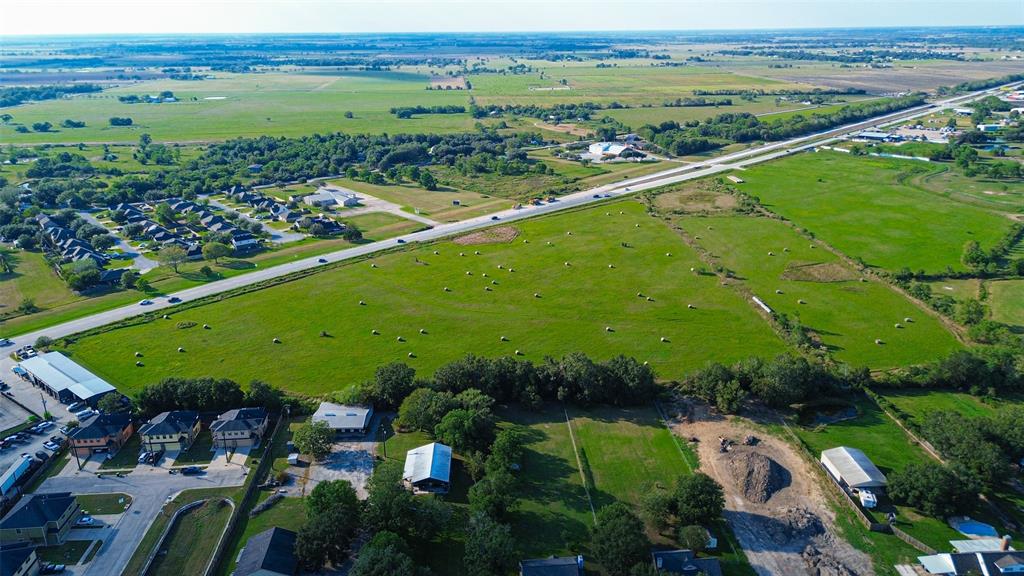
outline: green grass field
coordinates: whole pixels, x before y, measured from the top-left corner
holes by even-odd
[[[343,178],[331,181],[331,183],[373,196],[400,205],[407,211],[419,213],[434,220],[444,222],[457,221],[509,208],[513,205],[506,199],[485,196],[476,192],[468,192],[447,188],[442,188],[435,191],[429,191],[409,183],[398,185],[376,185],[360,181],[355,181]],[[460,202],[458,206],[452,204],[456,201]]]
[[[131,504],[132,500],[131,496],[121,493],[103,493],[99,494],[82,494],[76,495],[79,505],[85,513],[93,515],[120,514],[126,511]]]
[[[1018,326],[1024,326],[1024,280],[1017,279],[1013,280],[1003,280],[990,282],[986,284],[989,294],[987,302],[991,310],[992,318],[997,321]]]
[[[892,270],[908,267],[914,271],[941,272],[948,266],[958,270],[963,269],[959,259],[964,245],[968,240],[976,240],[984,247],[993,246],[1013,223],[1002,215],[932,194],[901,183],[903,179],[930,169],[922,163],[863,157],[827,152],[800,154],[783,160],[762,164],[743,173],[743,191],[759,197],[767,208],[808,229],[849,256],[861,258],[870,265]]]
[[[786,347],[749,306],[711,277],[694,276],[689,270],[698,263],[695,255],[662,223],[647,216],[639,202],[625,201],[524,222],[518,239],[508,244],[465,246],[444,242],[387,254],[368,262],[357,262],[249,294],[171,314],[172,320],[158,320],[81,339],[68,348],[73,356],[129,394],[165,376],[217,376],[245,383],[258,378],[299,394],[316,394],[342,389],[372,374],[376,367],[390,361],[405,361],[425,375],[469,351],[493,357],[521,351],[523,358],[535,360],[579,350],[601,359],[622,353],[650,362],[662,378],[675,379],[713,359],[728,362],[752,355],[775,355]],[[176,328],[179,320],[210,324],[211,330]],[[145,367],[135,367],[134,351],[141,351]],[[654,300],[636,297],[638,290]]]
[[[796,425],[791,427],[817,460],[823,450],[839,446],[859,448],[886,474],[912,463],[927,462],[929,458],[920,447],[911,444],[909,439],[893,420],[866,397],[858,396],[854,402],[859,414],[854,418],[812,428]],[[924,516],[912,509],[900,506],[897,510],[898,517],[897,526],[934,548],[942,550],[948,548],[948,540],[958,539],[959,534],[939,519]],[[886,536],[884,540],[878,543],[882,547],[894,546],[903,549],[894,536]]]
[[[879,389],[882,395],[908,417],[911,422],[920,424],[922,419],[929,413],[937,411],[954,411],[969,417],[989,416],[995,412],[998,407],[1022,401],[1018,398],[984,400],[966,393],[942,390],[886,389]]]
[[[234,535],[228,543],[228,549],[224,556],[225,560],[216,574],[225,575],[230,574],[242,549],[251,537],[273,527],[285,528],[297,532],[306,521],[306,511],[304,499],[297,497],[286,497],[275,504],[269,509],[254,517],[249,517],[247,513],[240,516],[235,529]],[[261,492],[257,498],[257,502],[264,502],[271,492]]]
[[[812,249],[808,241],[783,222],[767,218],[735,215],[718,217],[686,217],[681,220],[683,228],[727,268],[734,271],[740,282],[775,311],[786,314],[816,332],[837,358],[852,364],[881,369],[919,363],[937,358],[959,347],[956,339],[939,321],[881,282],[875,281],[860,282],[861,275],[848,267],[834,254],[819,246]],[[874,344],[880,338],[885,344]],[[908,316],[914,322],[904,322]]]
[[[158,554],[147,574],[157,576],[177,576],[202,573],[210,559],[231,515],[233,508],[222,500],[210,500],[205,503],[183,513],[178,517],[163,543],[162,548],[166,553]]]
[[[48,265],[40,252],[0,249],[6,253],[12,267],[12,273],[0,273],[0,315],[17,314],[16,309],[24,299],[32,300],[38,308],[46,308],[62,306],[83,300],[85,298],[72,292]]]

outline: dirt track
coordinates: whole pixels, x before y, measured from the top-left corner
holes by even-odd
[[[726,499],[725,516],[756,572],[764,576],[810,575],[815,576],[874,576],[870,558],[834,536],[833,516],[825,501],[814,471],[786,442],[754,431],[737,418],[726,418],[699,404],[691,404],[680,401],[668,409],[671,429],[682,439],[696,438],[702,471],[715,478],[723,487]],[[772,460],[779,466],[771,468],[777,473],[766,501],[758,503],[745,498],[742,478],[736,478],[737,462],[748,459],[751,454],[759,454]],[[720,437],[736,442],[728,452],[720,452]],[[759,441],[753,446],[741,446],[746,435],[755,435]]]

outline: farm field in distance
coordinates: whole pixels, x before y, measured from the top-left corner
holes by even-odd
[[[710,354],[732,361],[752,355],[770,356],[785,350],[785,345],[747,303],[708,276],[696,276],[688,270],[698,264],[695,255],[662,223],[646,216],[640,203],[625,201],[521,223],[519,237],[507,244],[462,245],[445,242],[374,258],[375,269],[365,260],[260,291],[173,314],[171,320],[157,320],[80,339],[68,349],[75,359],[132,392],[165,376],[216,376],[244,382],[259,378],[297,393],[313,395],[346,388],[370,376],[378,365],[394,360],[405,361],[426,375],[442,363],[462,357],[468,349],[485,356],[512,355],[517,349],[529,360],[581,350],[600,358],[622,353],[650,361],[662,378],[676,378],[704,363]],[[175,328],[179,320],[211,325],[211,330]],[[259,309],[259,322],[236,322]],[[135,367],[134,351],[142,351],[145,367]]]
[[[983,248],[990,247],[1003,237],[1013,221],[1004,215],[951,200],[939,198],[901,183],[904,174],[929,169],[913,162],[850,156],[846,154],[823,151],[798,155],[758,166],[743,172],[743,191],[759,198],[766,208],[805,228],[849,257],[863,259],[867,265],[895,271],[904,267],[934,273],[942,272],[948,267],[962,271],[960,256],[964,243],[975,239]]]

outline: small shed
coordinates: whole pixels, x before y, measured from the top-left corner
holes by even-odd
[[[837,447],[822,451],[820,461],[832,477],[842,485],[852,489],[874,489],[883,488],[888,484],[884,475],[862,451],[856,448],[844,447]]]

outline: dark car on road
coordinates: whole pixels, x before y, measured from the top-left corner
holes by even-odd
[[[180,303],[181,301],[182,300],[178,297],[173,297],[173,296],[168,298],[168,302],[173,304],[176,303]]]
[[[202,469],[197,466],[188,466],[180,469],[180,473],[183,475],[198,475],[202,473]]]

